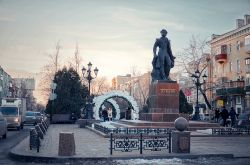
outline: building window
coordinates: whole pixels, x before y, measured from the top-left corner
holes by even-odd
[[[236,104],[241,104],[241,96],[236,96]]]
[[[250,35],[249,35],[245,37],[245,45],[250,45]]]
[[[229,44],[228,49],[228,50],[229,55],[232,51],[232,46],[233,45]]]
[[[229,64],[229,70],[231,73],[233,69],[232,65],[233,65],[231,61]]]
[[[246,59],[245,60],[245,69],[246,73],[250,73],[250,58]]]
[[[237,41],[236,46],[236,48],[239,52],[240,48],[240,41]]]
[[[245,85],[248,86],[250,85],[250,78],[248,77],[246,77],[245,80]]]
[[[240,73],[240,60],[237,60],[237,67],[236,70],[237,68],[237,73]]]

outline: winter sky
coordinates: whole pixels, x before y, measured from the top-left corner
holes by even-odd
[[[38,73],[44,65],[48,63],[48,54],[55,53],[55,45],[59,40],[62,47],[60,54],[60,61],[65,64],[73,57],[76,43],[78,43],[80,54],[85,65],[90,61],[100,69],[100,76],[104,76],[111,78],[117,75],[123,75],[130,72],[132,66],[137,66],[137,68],[143,72],[151,68],[152,52],[152,47],[156,37],[159,37],[159,31],[163,28],[168,29],[168,36],[171,41],[173,52],[176,53],[182,51],[188,44],[189,39],[193,35],[198,35],[201,39],[210,38],[211,34],[219,34],[235,29],[235,19],[242,18],[244,14],[250,14],[250,0],[160,0],[0,0],[0,65],[7,70],[13,69],[31,72]]]

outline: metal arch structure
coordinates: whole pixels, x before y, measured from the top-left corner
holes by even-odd
[[[116,109],[117,114],[115,118],[119,120],[120,116],[120,109],[117,103],[115,105],[115,100],[111,98],[113,98],[117,97],[122,98],[126,100],[130,106],[132,110],[131,111],[131,118],[132,120],[136,120],[139,119],[139,108],[137,104],[137,103],[133,97],[128,94],[128,92],[118,91],[120,90],[115,90],[106,93],[100,96],[96,97],[93,99],[93,103],[95,103],[95,105],[93,109],[94,114],[94,118],[97,120],[100,120],[99,114],[99,110],[106,101],[112,104]]]

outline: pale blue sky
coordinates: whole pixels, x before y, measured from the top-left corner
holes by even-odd
[[[176,53],[186,47],[191,36],[198,35],[203,39],[208,38],[214,33],[219,34],[235,29],[235,18],[243,18],[244,14],[250,14],[250,0],[153,0],[65,0],[0,0],[0,65],[7,69],[14,69],[23,70],[31,72],[39,72],[42,66],[48,62],[48,53],[53,53],[58,39],[62,45],[61,56],[61,61],[65,62],[73,57],[76,41],[78,43],[83,61],[85,65],[90,61],[100,69],[100,75],[109,77],[110,78],[119,74],[125,74],[130,72],[131,66],[137,65],[142,72],[151,67],[152,51],[152,47],[156,37],[159,37],[159,32],[162,28],[166,28],[169,32],[168,36],[171,41],[173,52]]]

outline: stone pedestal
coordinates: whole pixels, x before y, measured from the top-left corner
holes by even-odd
[[[74,133],[70,132],[61,132],[59,135],[59,146],[58,155],[61,156],[70,156],[75,155],[75,146]]]
[[[156,81],[151,84],[149,88],[149,113],[144,113],[140,114],[140,120],[152,121],[159,122],[172,122],[179,117],[179,86],[176,82],[160,81]]]
[[[175,153],[190,153],[190,132],[188,131],[181,132],[177,131],[173,131],[172,134],[172,152]]]

